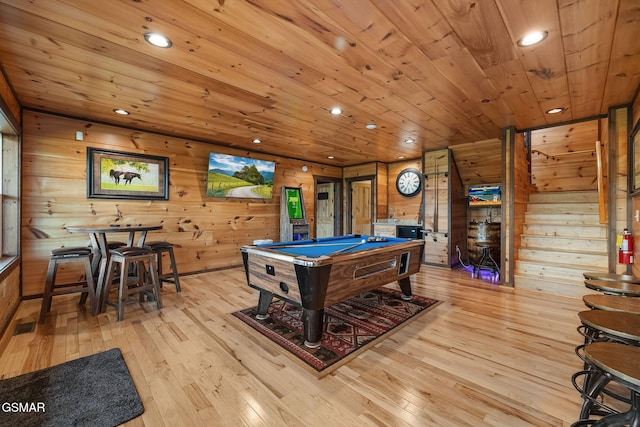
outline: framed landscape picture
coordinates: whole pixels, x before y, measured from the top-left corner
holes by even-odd
[[[274,162],[230,155],[215,153],[211,152],[209,158],[206,195],[210,197],[237,198],[272,198],[275,167]]]
[[[168,200],[168,158],[148,155],[97,149],[88,147],[87,152],[87,197],[94,198],[135,199],[150,200]]]

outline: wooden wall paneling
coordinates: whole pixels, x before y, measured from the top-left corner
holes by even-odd
[[[344,179],[360,177],[375,175],[377,171],[377,165],[376,161],[371,163],[367,163],[343,168],[343,177]]]
[[[389,196],[389,181],[388,166],[386,163],[378,162],[376,164],[376,186],[375,197],[376,201],[375,205],[374,220],[387,218],[388,214]]]
[[[28,296],[41,294],[50,250],[56,247],[83,244],[88,241],[88,236],[71,235],[63,229],[67,225],[122,223],[163,223],[163,231],[149,234],[151,239],[171,241],[176,244],[175,254],[179,272],[184,273],[224,268],[241,264],[240,247],[255,240],[267,238],[277,240],[279,235],[280,191],[281,186],[302,187],[309,223],[314,221],[314,175],[342,178],[342,168],[228,148],[211,144],[27,111],[24,115],[24,137],[22,181],[24,202],[22,211],[23,293]],[[86,151],[88,147],[169,157],[169,201],[156,201],[86,198]],[[276,161],[273,199],[222,199],[205,197],[208,160],[210,151]],[[74,270],[69,263],[69,268],[60,275],[60,280],[76,278],[81,272]],[[74,135],[79,130],[84,133],[84,141],[75,141]],[[302,165],[307,165],[308,171],[302,172]]]
[[[525,217],[529,200],[529,195],[533,188],[531,181],[530,166],[527,158],[528,152],[525,142],[525,135],[517,132],[514,136],[514,147],[513,154],[514,158],[513,193],[513,214],[511,224],[512,237],[513,243],[511,256],[514,262],[517,257],[518,251],[521,245],[521,241],[520,237],[523,232]],[[502,246],[505,247],[505,239],[502,239]],[[503,234],[505,228],[502,226]]]
[[[462,183],[466,186],[471,185],[497,183],[502,182],[502,145],[499,138],[492,139],[463,144],[453,145],[449,147],[461,177]]]
[[[21,126],[21,107],[10,86],[2,70],[0,68],[0,109],[2,112],[11,122]],[[7,106],[7,111],[1,108],[3,104]]]
[[[640,88],[639,86],[636,90],[636,95],[634,101],[633,99],[631,115],[632,117],[632,127],[636,125],[640,120]]]
[[[500,279],[502,284],[512,286],[514,274],[513,270],[514,262],[513,256],[514,252],[514,240],[520,237],[514,235],[514,221],[515,209],[514,202],[515,186],[514,182],[515,178],[515,144],[514,127],[503,129],[502,139],[503,151],[503,204],[501,234],[501,275]]]
[[[449,197],[450,167],[450,153],[448,149],[424,152],[423,169],[425,174],[424,197],[424,227],[426,231],[425,240],[425,263],[442,266],[449,267],[450,263],[449,217],[450,213]]]
[[[402,221],[411,222],[417,224],[422,222],[422,195],[409,198],[403,196],[396,190],[396,181],[399,173],[406,168],[414,168],[422,172],[422,163],[421,159],[416,159],[390,163],[388,166],[389,218],[393,218]],[[423,192],[425,191],[423,186]]]
[[[0,283],[0,353],[1,355],[7,342],[13,334],[12,332],[17,324],[17,319],[12,319],[13,314],[17,310],[20,303],[20,269],[18,264],[15,264]]]
[[[467,218],[468,200],[466,196],[465,187],[462,182],[456,162],[454,160],[450,151],[450,157],[449,202],[450,206],[449,223],[449,265],[450,267],[458,264],[460,260],[456,246],[460,251],[460,257],[467,252]],[[462,262],[466,261],[463,257]]]
[[[531,131],[531,138],[532,156],[531,160],[532,180],[538,191],[562,191],[593,190],[597,189],[597,176],[596,171],[597,165],[595,153],[595,141],[599,140],[598,119]]]
[[[614,204],[615,214],[609,216],[609,244],[611,260],[615,267],[615,272],[622,273],[632,270],[633,267],[618,263],[617,248],[615,245],[616,236],[632,225],[630,216],[631,202],[629,197],[628,178],[628,155],[627,155],[629,131],[628,127],[629,115],[629,111],[627,107],[611,108],[609,116],[610,125],[609,132],[610,150],[612,144],[616,150],[612,153],[615,157],[615,174],[611,174],[616,178],[609,181],[615,190],[615,200]]]

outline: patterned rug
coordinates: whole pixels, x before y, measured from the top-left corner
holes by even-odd
[[[320,347],[313,349],[304,346],[302,319],[302,308],[275,298],[268,309],[268,317],[264,320],[255,319],[257,306],[232,313],[235,316],[313,368],[314,372],[323,376],[334,370],[363,351],[399,329],[420,314],[437,305],[439,301],[414,295],[411,301],[402,300],[400,292],[392,289],[381,288],[336,304],[325,309],[324,329]]]

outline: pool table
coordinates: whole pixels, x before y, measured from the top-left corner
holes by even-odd
[[[398,281],[405,300],[412,297],[410,275],[419,272],[424,249],[424,240],[358,235],[348,235],[336,237],[244,246],[241,249],[248,285],[260,291],[257,317],[263,319],[274,296],[302,307],[305,345],[312,348],[320,345],[323,329],[324,308],[364,292],[378,288],[394,281]]]

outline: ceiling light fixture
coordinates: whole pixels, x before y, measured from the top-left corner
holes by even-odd
[[[401,155],[396,158],[400,159],[404,159],[406,157]]]
[[[118,109],[113,109],[113,112],[120,115],[128,115],[130,114],[127,110],[116,108]]]
[[[546,39],[548,35],[548,31],[534,31],[525,35],[525,36],[518,40],[517,44],[521,47],[526,47],[534,45]]]
[[[408,138],[403,142],[410,144],[414,143],[416,141],[412,138]]]
[[[337,107],[333,107],[330,111],[331,114],[334,115],[338,115],[342,114],[343,110],[341,108]]]
[[[374,123],[369,123],[364,126],[368,129],[376,129],[377,127],[378,126]]]
[[[546,111],[547,114],[556,114],[564,111],[566,109],[561,107],[555,107],[557,108],[553,108]]]
[[[171,40],[165,36],[159,33],[152,32],[144,33],[144,37],[146,41],[154,46],[162,48],[168,48],[172,46]]]
[[[335,157],[331,155],[326,157],[329,159],[334,159]]]
[[[261,139],[257,138],[255,138],[251,141],[255,144],[260,144],[262,142]]]

